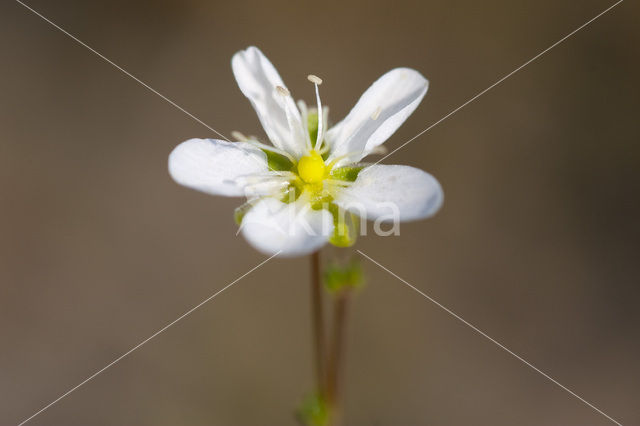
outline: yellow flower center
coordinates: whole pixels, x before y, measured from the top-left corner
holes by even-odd
[[[319,153],[312,149],[308,156],[301,157],[298,163],[298,174],[303,181],[307,183],[319,183],[325,178],[327,170],[324,161]]]

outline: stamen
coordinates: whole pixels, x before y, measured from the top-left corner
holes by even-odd
[[[315,75],[311,74],[307,77],[310,82],[311,82],[318,85],[321,85],[323,81],[322,80],[322,79]]]
[[[261,183],[248,184],[243,187],[248,197],[255,197],[256,195],[269,196],[273,197],[283,192],[283,191],[291,185],[287,182],[266,182],[259,182]]]
[[[302,123],[305,135],[305,144],[310,152],[313,147],[310,140],[308,124],[308,111],[306,103],[302,100],[298,100],[297,104],[302,116]]]
[[[328,124],[329,108],[328,106],[324,105],[322,111],[322,117],[323,129],[327,129],[329,128]],[[331,148],[323,136],[323,140],[321,140],[320,148],[318,152],[322,154],[328,152],[332,149]]]
[[[290,96],[290,92],[284,87],[280,86],[276,86],[276,91],[281,95],[286,97]]]
[[[276,86],[275,88],[278,93],[284,99],[280,106],[285,110],[285,112],[289,129],[294,140],[301,140],[309,137],[303,134],[304,132],[299,112],[296,108],[295,104],[288,89],[282,86]],[[295,165],[295,160],[290,159]]]
[[[267,180],[271,179],[276,180],[294,180],[298,177],[295,173],[288,171],[270,171],[268,172],[256,173],[245,175],[240,176],[236,179],[245,179],[249,180],[252,179]]]
[[[252,196],[251,191],[273,196],[285,190],[291,186],[291,182],[298,177],[292,172],[278,172],[276,173],[259,173],[240,176],[231,181],[241,186],[245,189],[247,197]]]
[[[384,155],[388,153],[388,148],[382,145],[380,145],[371,149],[368,153],[369,154],[380,155]]]
[[[379,107],[378,107],[371,116],[371,119],[375,121],[376,120],[377,120],[381,112],[381,108]]]
[[[245,188],[253,188],[257,187],[261,185],[272,185],[277,188],[286,187],[290,184],[286,181],[278,181],[274,180],[272,181],[266,180],[262,180],[264,181],[252,182],[246,182],[244,185]]]
[[[231,134],[232,138],[233,138],[238,141],[247,141],[248,139],[245,135],[238,131],[232,131]]]
[[[327,182],[325,183],[335,185],[339,186],[343,186],[346,187],[351,186],[355,183],[354,182],[346,181],[335,179],[325,179],[324,182]]]
[[[383,155],[387,153],[388,149],[381,145],[377,146],[366,152],[360,151],[353,151],[332,159],[328,166],[329,168],[333,168],[337,163],[343,160],[353,156],[362,156],[362,155],[366,156],[374,154],[375,155]]]
[[[330,147],[326,144],[322,144],[320,149],[316,151],[321,155],[322,155],[326,154],[330,149]]]
[[[281,179],[273,178],[260,178],[254,177],[256,178],[244,177],[239,177],[235,179],[235,182],[245,187],[251,187],[260,185],[265,184],[272,184],[276,185],[289,184],[289,181]]]
[[[292,164],[296,164],[296,160],[295,159],[292,155],[285,151],[269,145],[265,144],[262,143],[256,140],[247,140],[244,142],[246,142],[259,148],[262,149],[266,150],[271,151],[284,156],[289,159],[292,163]]]
[[[308,80],[314,84],[315,88],[317,104],[318,124],[318,129],[317,138],[315,142],[314,149],[318,150],[321,142],[323,138],[323,132],[324,124],[322,106],[318,86],[322,83],[322,79],[314,75],[308,75]]]

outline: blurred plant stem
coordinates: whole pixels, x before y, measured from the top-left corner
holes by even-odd
[[[341,375],[346,343],[346,333],[347,313],[350,297],[350,289],[344,289],[334,294],[333,315],[333,329],[328,357],[327,368],[327,382],[326,399],[328,407],[329,421],[329,426],[339,426],[341,418],[341,395],[340,388],[342,383],[340,379]]]
[[[342,376],[346,342],[346,327],[348,308],[353,291],[363,284],[362,268],[357,260],[352,260],[346,265],[334,262],[328,265],[322,275],[320,252],[316,252],[310,255],[311,289],[311,310],[315,364],[316,387],[314,393],[307,398],[297,412],[299,423],[308,426],[339,426],[342,415],[342,403],[341,398]],[[332,304],[332,326],[329,343],[326,341],[325,330],[324,291],[330,295]]]
[[[325,361],[326,357],[325,342],[324,309],[323,293],[321,275],[320,251],[317,251],[310,255],[311,263],[311,302],[312,316],[313,340],[315,355],[316,391],[321,400],[325,400],[326,396],[326,365]]]

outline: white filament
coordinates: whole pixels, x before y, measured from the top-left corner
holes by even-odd
[[[284,87],[280,86],[276,86],[276,91],[282,96],[283,100],[283,108],[284,108],[290,132],[297,139],[308,138],[302,134],[303,130],[303,125],[300,121],[300,116],[293,113],[299,113],[295,109],[295,103],[288,101],[292,101],[291,96],[289,90]],[[297,163],[293,157],[288,158],[295,164]]]
[[[316,97],[317,103],[318,131],[317,136],[314,147],[315,150],[318,150],[321,142],[323,138],[323,124],[324,118],[322,110],[322,106],[320,97],[319,92],[319,85],[322,84],[322,79],[314,75],[309,75],[308,80],[314,84],[315,88]]]
[[[305,144],[308,150],[311,150],[313,147],[310,140],[308,125],[308,111],[306,103],[302,100],[298,100],[297,104],[302,116],[302,123],[305,135]]]

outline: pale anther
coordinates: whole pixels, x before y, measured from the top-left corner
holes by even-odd
[[[388,150],[385,146],[381,145],[380,145],[373,148],[369,151],[370,154],[383,155],[387,153],[388,151]]]
[[[375,121],[376,120],[377,120],[381,112],[381,108],[379,107],[378,107],[371,116],[371,119]]]
[[[284,87],[280,86],[276,86],[276,89],[279,94],[283,96],[290,96],[290,92]]]
[[[232,138],[236,140],[237,141],[245,141],[248,139],[245,135],[238,131],[232,131],[231,134]]]
[[[317,76],[312,74],[311,74],[307,76],[307,79],[311,82],[315,84],[320,85],[322,84],[323,80]]]

